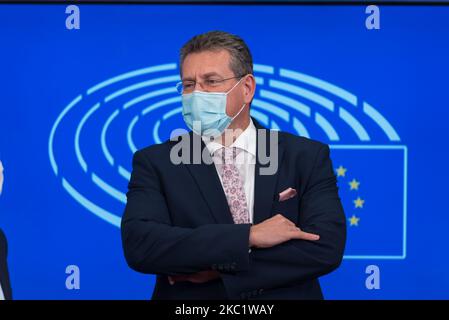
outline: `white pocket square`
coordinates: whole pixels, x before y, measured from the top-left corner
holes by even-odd
[[[290,187],[279,193],[279,200],[280,202],[283,201],[290,199],[296,196],[297,192],[296,190]]]

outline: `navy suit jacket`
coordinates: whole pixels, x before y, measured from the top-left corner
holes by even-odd
[[[5,236],[2,230],[0,228],[0,282],[2,290],[6,300],[8,300],[12,299],[12,292],[9,279],[9,275],[7,265],[7,241]]]
[[[170,151],[181,142],[177,141],[168,141],[137,151],[133,158],[133,169],[128,187],[127,202],[121,225],[122,241],[125,257],[129,266],[139,272],[157,275],[152,299],[323,299],[318,277],[335,270],[340,264],[343,256],[346,237],[346,221],[338,193],[335,174],[329,155],[328,145],[284,132],[278,132],[278,169],[274,175],[264,175],[258,170],[264,166],[263,158],[257,155],[255,175],[254,225],[280,213],[295,223],[303,230],[321,235],[319,241],[291,240],[270,248],[254,248],[248,251],[250,224],[234,224],[214,163],[188,164],[174,164],[170,159]],[[166,276],[193,273],[210,269],[220,271],[220,278],[205,283],[177,282],[171,286]],[[257,143],[265,141],[270,155],[269,143],[275,133],[263,127],[253,118],[257,130]],[[289,187],[297,189],[297,196],[280,203],[278,193]],[[175,148],[180,156],[184,151]],[[201,140],[201,151],[206,147]],[[195,148],[191,142],[191,151]]]

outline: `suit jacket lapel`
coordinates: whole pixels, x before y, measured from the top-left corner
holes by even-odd
[[[256,224],[268,219],[271,215],[273,204],[277,200],[275,193],[279,172],[279,168],[281,164],[284,150],[281,141],[281,136],[278,135],[278,154],[276,159],[278,167],[274,174],[270,175],[266,175],[261,174],[260,169],[265,166],[269,166],[270,164],[266,165],[262,165],[260,157],[264,156],[259,149],[259,140],[261,139],[265,140],[266,145],[267,155],[271,153],[269,139],[273,139],[272,134],[278,134],[272,131],[268,130],[262,126],[254,119],[253,120],[257,130],[257,153],[255,171],[254,209],[254,216],[253,223]],[[265,137],[260,133],[265,132]]]
[[[283,149],[280,135],[278,135],[278,153],[277,160],[278,168],[274,174],[270,175],[263,175],[260,171],[261,167],[270,166],[261,163],[260,156],[268,156],[259,154],[259,139],[264,139],[267,147],[267,154],[270,154],[270,139],[272,139],[273,131],[268,130],[262,126],[253,118],[252,118],[257,131],[256,139],[257,149],[255,172],[254,209],[254,216],[253,223],[257,224],[270,217],[274,201],[276,201],[275,192],[279,170],[283,155]],[[196,182],[199,189],[213,216],[217,223],[234,223],[228,204],[213,161],[210,158],[207,164],[203,160],[198,164],[192,164],[194,148],[193,145],[193,132],[189,133],[191,152],[191,160],[190,164],[184,164],[187,168]],[[201,143],[201,155],[206,147],[200,137]],[[210,157],[209,153],[205,152],[205,156]],[[265,135],[261,134],[263,131]]]
[[[209,157],[207,163],[201,160],[198,164],[190,162],[190,164],[183,164],[185,165],[196,182],[199,189],[213,216],[217,223],[228,224],[233,224],[234,222],[220,181],[214,164],[208,153],[204,152],[205,156]],[[191,154],[193,157],[193,152],[199,152],[193,150],[193,133],[189,132],[190,138]],[[201,139],[201,154],[203,154],[204,149],[206,147],[202,139],[197,136],[195,137]]]

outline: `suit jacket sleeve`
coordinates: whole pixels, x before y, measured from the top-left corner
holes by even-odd
[[[237,225],[233,224],[209,224],[200,226],[196,228],[183,228],[172,225],[168,208],[161,185],[159,176],[150,159],[143,150],[135,153],[133,160],[133,169],[128,188],[127,202],[121,225],[122,243],[126,260],[129,266],[135,270],[143,273],[160,274],[180,274],[193,273],[210,269],[216,264],[232,265],[233,270],[243,271],[248,269],[249,261],[248,249],[250,224]]]
[[[288,286],[296,284],[319,277],[330,272],[338,267],[342,260],[346,237],[346,221],[336,185],[336,179],[331,161],[329,157],[329,146],[323,145],[317,154],[315,164],[310,176],[300,204],[299,213],[299,226],[302,230],[320,235],[319,241],[291,240],[275,247],[263,249],[253,249],[250,255],[250,265],[249,270],[235,273],[221,273],[222,278],[229,295],[233,300],[259,294],[265,290]]]
[[[2,287],[2,290],[6,300],[8,300],[12,299],[12,292],[9,277],[8,267],[7,262],[8,250],[8,246],[6,238],[2,230],[0,228],[0,283]]]

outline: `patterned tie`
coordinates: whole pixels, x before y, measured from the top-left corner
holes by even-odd
[[[235,147],[230,148],[224,147],[218,150],[218,152],[222,159],[221,174],[223,187],[227,200],[233,219],[236,224],[249,223],[249,212],[242,179],[236,166],[235,161],[237,154],[240,150]]]

